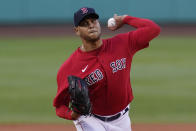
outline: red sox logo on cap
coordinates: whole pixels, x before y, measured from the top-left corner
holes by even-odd
[[[81,8],[82,14],[86,14],[88,11],[88,9],[86,8]]]

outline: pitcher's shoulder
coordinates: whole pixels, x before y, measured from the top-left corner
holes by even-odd
[[[61,70],[66,70],[70,69],[70,66],[71,68],[76,60],[77,55],[77,51],[74,51],[61,65],[58,71],[59,72],[63,71]]]

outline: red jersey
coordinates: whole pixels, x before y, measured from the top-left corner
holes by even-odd
[[[132,59],[135,53],[140,50],[149,46],[149,41],[151,40],[159,34],[160,30],[159,26],[149,20],[128,16],[124,18],[123,22],[137,28],[136,30],[127,33],[119,34],[111,38],[102,40],[102,46],[90,52],[82,52],[79,47],[65,62],[60,68],[58,72],[57,79],[58,88],[56,97],[55,97],[53,105],[56,107],[56,112],[58,116],[67,119],[71,119],[71,111],[68,107],[70,99],[68,92],[68,83],[67,78],[70,74],[81,78],[85,80],[88,86],[89,90],[89,94],[92,105],[92,113],[100,115],[112,115],[117,113],[126,107],[132,100],[133,96],[130,79],[130,72]]]

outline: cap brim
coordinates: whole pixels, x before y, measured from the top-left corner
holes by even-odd
[[[83,17],[80,21],[78,25],[80,25],[80,24],[84,19],[89,18],[94,18],[98,19],[99,17],[99,15],[95,13],[90,13],[92,14],[88,14]]]

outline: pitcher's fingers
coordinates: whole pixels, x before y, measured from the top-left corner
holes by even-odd
[[[113,18],[115,18],[119,15],[116,14],[114,14]]]

